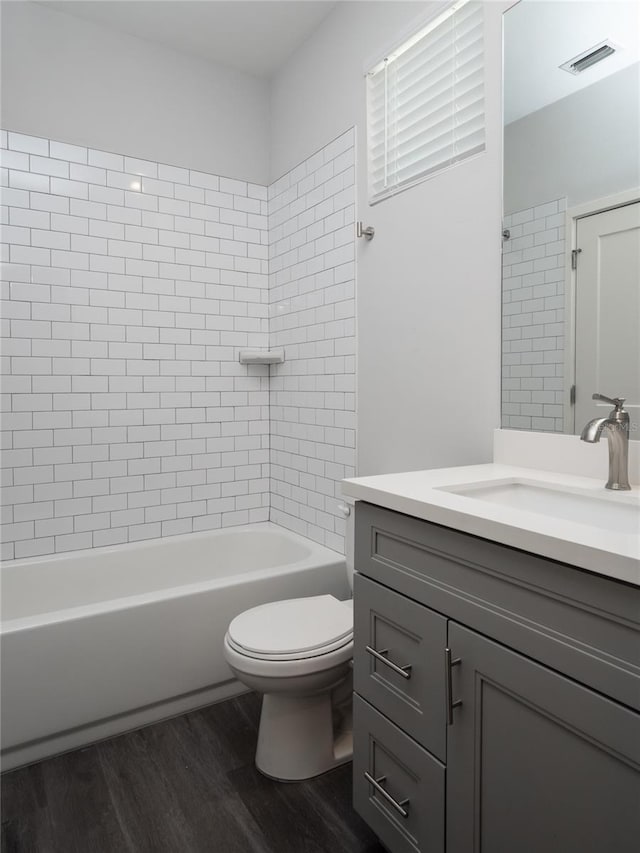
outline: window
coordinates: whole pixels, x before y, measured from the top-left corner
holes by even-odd
[[[483,3],[461,0],[424,27],[378,63],[367,75],[367,101],[369,200],[372,204],[428,177],[438,171],[483,150],[485,146],[483,34]]]

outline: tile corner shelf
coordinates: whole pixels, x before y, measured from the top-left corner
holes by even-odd
[[[239,351],[239,360],[241,364],[277,364],[285,362],[284,348],[270,350],[250,349],[244,349]]]

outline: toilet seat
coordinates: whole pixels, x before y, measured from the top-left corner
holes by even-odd
[[[227,633],[224,641],[225,659],[232,669],[238,673],[240,680],[247,676],[265,679],[265,686],[262,692],[273,692],[276,683],[283,680],[295,679],[299,681],[323,672],[348,664],[353,657],[353,639],[349,640],[346,644],[336,649],[312,657],[302,658],[277,659],[253,656],[233,646]]]
[[[237,653],[254,659],[268,661],[293,661],[319,657],[352,645],[353,635],[352,601],[342,602],[330,595],[311,597],[272,602],[243,612],[232,621],[227,632],[226,641]]]

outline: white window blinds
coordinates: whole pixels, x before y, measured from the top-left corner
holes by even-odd
[[[485,145],[483,33],[484,26],[483,3],[462,0],[421,30],[376,65],[367,75],[368,159],[370,203],[374,203],[427,177],[437,171],[483,150]]]

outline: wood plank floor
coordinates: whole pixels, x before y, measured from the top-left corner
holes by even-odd
[[[382,847],[351,807],[351,764],[309,782],[286,784],[266,780],[254,767],[254,754],[261,699],[253,693],[5,774],[2,778],[2,853],[200,853],[383,853]]]

